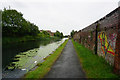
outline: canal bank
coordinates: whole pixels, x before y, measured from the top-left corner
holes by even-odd
[[[25,78],[30,78],[32,79],[35,78],[33,79],[38,78],[43,78],[50,70],[52,66],[57,59],[59,57],[63,50],[68,41],[69,40],[65,40],[64,43],[61,44],[53,53],[54,54],[50,54],[52,55],[46,57],[44,62],[43,63],[39,63],[38,62],[37,67],[34,71],[34,69],[26,74],[24,77]]]
[[[32,49],[26,50],[24,52],[24,50],[19,53],[18,54],[14,56],[13,61],[8,65],[8,69],[4,71],[3,72],[3,78],[18,78],[22,76],[30,70],[39,63],[43,62],[45,57],[46,57],[52,54],[53,52],[54,51],[66,40],[64,39],[61,40],[56,42],[54,42],[44,45],[39,45],[38,46],[39,43],[32,44],[35,42],[28,43],[31,45],[35,45],[35,47],[31,48]],[[38,45],[37,48],[36,45],[36,44]],[[18,50],[20,49],[18,48],[17,48]],[[28,46],[30,47],[29,44]],[[26,48],[26,45],[25,46]],[[12,52],[11,53],[12,55]],[[16,68],[13,68],[14,67]]]
[[[26,42],[33,41],[53,41],[51,40],[55,41],[61,39],[58,37],[52,36],[48,36],[44,35],[44,37],[42,37],[38,35],[39,36],[29,36],[15,37],[2,37],[2,44],[4,45],[13,44]]]

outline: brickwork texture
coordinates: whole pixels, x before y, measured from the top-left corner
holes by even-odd
[[[114,66],[114,71],[116,74],[120,74],[120,7],[117,8],[108,14],[104,17],[87,27],[75,33],[73,37],[74,40],[82,44],[86,47],[93,51],[93,53],[103,57],[110,65]]]

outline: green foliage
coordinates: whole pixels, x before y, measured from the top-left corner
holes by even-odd
[[[22,13],[12,9],[4,9],[2,12],[1,10],[2,14],[2,33],[3,37],[2,39],[4,44],[13,43],[19,42],[23,42],[33,40],[50,40],[54,39],[57,40],[63,37],[63,33],[61,33],[58,31],[57,30],[56,35],[55,37],[51,37],[49,33],[46,31],[42,31],[41,33],[38,29],[38,28],[39,27],[34,24],[28,21],[23,18],[23,14]]]
[[[41,31],[43,32],[39,32],[38,35],[40,38],[50,38],[50,34],[46,31]]]
[[[34,36],[38,34],[39,32],[38,28],[35,24],[31,23],[23,18],[23,14],[19,12],[18,12],[15,10],[9,10],[11,9],[7,10],[5,8],[3,12],[2,10],[2,29],[3,37],[6,36],[21,36],[30,35],[34,35]]]
[[[0,29],[2,25],[2,10],[0,10]]]
[[[75,32],[73,29],[72,32],[70,34],[73,39],[73,36]]]
[[[53,35],[57,37],[63,38],[63,33],[62,32],[60,33],[59,31],[55,31],[57,32]]]
[[[84,70],[85,70],[86,74],[88,78],[116,78],[120,77],[114,74],[113,74],[112,70],[113,72],[113,67],[108,64],[105,60],[105,59],[94,54],[93,53],[92,51],[86,48],[82,45],[72,40],[73,44],[78,55],[80,59],[80,61]]]
[[[46,31],[42,31],[41,34],[48,36],[50,36],[50,34]]]

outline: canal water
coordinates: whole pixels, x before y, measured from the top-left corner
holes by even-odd
[[[68,38],[65,38],[59,41],[54,42],[48,41],[35,41],[20,43],[8,45],[3,45],[2,52],[2,77],[5,78],[19,78],[21,77],[26,73],[31,70],[33,70],[38,67],[35,66],[39,63],[45,62],[44,61],[45,57],[50,56],[53,52],[54,51]]]

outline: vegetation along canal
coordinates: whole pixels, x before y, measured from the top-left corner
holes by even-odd
[[[2,73],[3,78],[18,78],[22,76],[30,70],[34,68],[38,63],[40,63],[44,62],[44,58],[48,56],[60,46],[66,39],[65,37],[64,39],[63,39],[59,41],[54,42],[42,41],[43,42],[37,41],[27,42],[23,43],[15,44],[10,45],[10,48],[8,44],[8,46],[3,46],[3,54],[2,56],[4,57],[3,60],[4,58],[3,63],[3,75]]]

